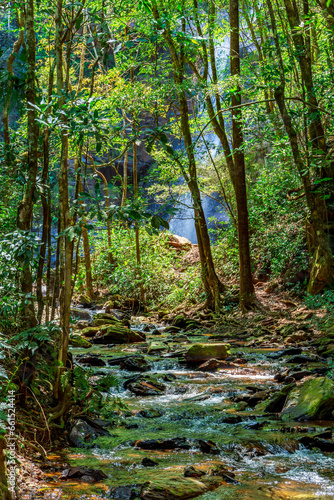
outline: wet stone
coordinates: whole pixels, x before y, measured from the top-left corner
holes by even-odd
[[[107,475],[103,471],[99,470],[85,468],[77,467],[71,467],[73,468],[65,469],[62,473],[61,480],[74,479],[78,479],[84,482],[95,482],[100,481],[107,478]]]
[[[137,413],[138,416],[141,417],[150,419],[155,418],[161,418],[159,417],[163,416],[164,412],[157,410],[153,409],[149,409],[147,410],[142,410]]]
[[[160,382],[152,378],[140,378],[135,381],[124,384],[124,387],[132,392],[138,396],[147,396],[158,395],[165,392],[166,386]]]
[[[108,498],[115,500],[132,500],[138,498],[139,498],[140,493],[143,485],[139,485],[135,484],[136,485],[127,485],[121,486],[111,489],[109,493]]]
[[[80,364],[87,366],[100,367],[98,366],[102,367],[106,366],[106,363],[102,359],[97,356],[91,356],[86,356],[81,358],[80,360]]]
[[[142,461],[141,464],[142,466],[147,467],[154,467],[158,465],[158,462],[156,462],[152,460],[149,458],[145,457]]]
[[[132,371],[145,372],[150,370],[151,368],[151,364],[142,356],[129,356],[131,357],[126,357],[121,359],[120,362],[120,368],[128,371]]]
[[[193,466],[186,466],[183,473],[184,477],[192,477],[196,478],[204,476],[206,474],[204,470],[198,469]]]

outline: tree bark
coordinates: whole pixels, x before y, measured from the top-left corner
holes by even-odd
[[[18,229],[25,231],[30,231],[33,213],[33,203],[38,167],[38,138],[39,132],[36,120],[36,112],[33,106],[36,102],[35,72],[36,58],[36,45],[34,25],[34,0],[27,0],[25,6],[25,20],[27,63],[26,98],[28,103],[27,122],[27,145],[28,149],[27,170],[27,181],[23,198],[18,207],[17,222]],[[21,289],[24,295],[29,297],[24,302],[22,314],[22,319],[26,327],[29,328],[35,327],[37,323],[32,294],[32,278],[30,265],[30,261],[23,263],[21,278]]]
[[[232,135],[233,139],[234,179],[234,183],[237,206],[239,255],[240,289],[240,304],[243,309],[247,309],[251,307],[255,298],[255,293],[252,278],[249,239],[249,226],[245,169],[245,162],[243,148],[242,116],[241,109],[235,107],[241,104],[240,67],[239,28],[239,0],[230,0],[230,8],[229,12],[230,24],[230,61],[231,77],[234,77],[233,86],[236,90],[232,93]]]

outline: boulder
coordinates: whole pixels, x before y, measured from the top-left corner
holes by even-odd
[[[84,482],[93,482],[100,481],[107,478],[107,476],[104,472],[100,470],[90,469],[79,467],[71,467],[73,468],[65,469],[62,473],[62,475],[60,479],[64,480],[71,479],[79,479]]]
[[[91,326],[88,326],[82,330],[82,335],[83,335],[88,338],[92,338],[93,337],[100,331],[100,327],[94,326],[96,327]]]
[[[145,484],[142,489],[140,497],[143,500],[183,500],[193,498],[202,495],[207,491],[217,488],[222,483],[215,481],[200,481],[194,478],[188,477],[170,477],[166,478],[156,479]]]
[[[139,356],[131,356],[124,358],[120,361],[120,368],[128,371],[141,372],[145,372],[150,370],[151,369],[151,365],[143,356],[137,355]]]
[[[167,349],[168,349],[168,345],[166,343],[159,341],[153,341],[149,344],[147,353],[149,354],[158,353]]]
[[[156,409],[148,409],[146,410],[142,410],[137,413],[137,416],[150,419],[155,418],[159,418],[165,414],[161,411]]]
[[[334,400],[334,382],[330,379],[326,377],[319,377],[317,378],[311,378],[301,383],[290,392],[281,414],[284,421],[293,420],[305,421],[310,420],[333,420]]]
[[[71,347],[84,348],[88,348],[92,346],[92,344],[80,335],[78,334],[71,334],[69,340],[69,344]]]
[[[71,445],[77,448],[90,448],[93,446],[92,443],[93,440],[100,436],[110,436],[109,432],[100,425],[96,424],[92,421],[89,423],[82,419],[78,419],[73,426],[70,432],[69,437],[70,446]]]
[[[124,326],[118,325],[111,325],[104,330],[97,333],[91,341],[95,344],[129,344],[142,342],[146,340],[145,334],[134,331]]]
[[[139,485],[135,484],[136,485],[125,485],[116,487],[111,489],[109,493],[108,498],[110,498],[114,500],[132,500],[138,498],[139,498],[140,493],[142,486],[143,485]]]
[[[223,343],[205,343],[199,344],[200,343],[191,345],[184,356],[187,362],[193,363],[202,363],[208,360],[213,359],[219,360],[224,359],[230,355],[230,350],[229,352],[230,345]]]
[[[88,366],[98,367],[102,367],[106,366],[106,365],[105,361],[101,359],[98,355],[90,355],[92,356],[87,356],[80,358],[79,362],[83,365]]]
[[[296,386],[296,385],[295,381],[285,386],[277,393],[270,399],[269,404],[265,407],[264,411],[268,413],[278,413],[282,411],[288,395],[292,389]]]
[[[186,466],[184,470],[184,477],[192,477],[196,478],[204,476],[206,473],[204,470],[198,469],[193,466]]]
[[[321,451],[330,452],[334,452],[334,444],[333,440],[329,439],[326,439],[315,436],[304,436],[298,440],[304,446],[309,449],[316,448],[320,449]]]
[[[155,379],[148,377],[142,377],[132,381],[127,381],[124,385],[125,388],[128,389],[136,395],[141,396],[147,396],[158,395],[164,393],[166,389],[166,386]]]
[[[192,247],[192,243],[187,238],[172,234],[167,235],[167,243],[169,247],[175,248],[178,250],[190,250]]]
[[[142,460],[141,464],[142,466],[147,467],[153,467],[158,465],[158,462],[156,462],[152,460],[149,458],[146,457]]]
[[[81,320],[90,321],[92,318],[92,316],[90,312],[84,309],[78,308],[71,308],[70,313],[71,317]]]

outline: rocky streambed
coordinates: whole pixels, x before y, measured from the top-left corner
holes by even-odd
[[[73,447],[51,457],[45,471],[50,480],[43,488],[43,498],[102,499],[109,498],[121,500],[140,498],[146,500],[199,498],[203,499],[269,499],[328,500],[334,498],[334,444],[333,437],[334,383],[327,377],[328,365],[311,344],[300,347],[296,344],[269,346],[249,346],[240,338],[216,336],[196,325],[185,332],[150,324],[123,322],[120,331],[128,343],[119,343],[111,328],[102,324],[106,317],[103,312],[95,318],[96,338],[106,337],[106,343],[96,342],[88,348],[72,348],[73,359],[77,365],[88,368],[92,380],[107,387],[104,396],[109,395],[109,405],[101,415],[77,417],[67,435]]]

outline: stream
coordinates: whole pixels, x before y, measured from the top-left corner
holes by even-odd
[[[273,376],[285,367],[285,358],[276,356],[277,349],[244,347],[238,339],[229,338],[232,357],[237,363],[229,363],[214,372],[199,371],[185,364],[182,353],[192,343],[207,341],[212,336],[200,330],[176,334],[166,333],[162,327],[159,335],[147,333],[147,340],[166,342],[166,348],[147,354],[147,342],[129,345],[102,346],[96,345],[88,349],[71,348],[74,359],[78,364],[85,357],[98,355],[107,365],[92,368],[96,380],[113,375],[116,385],[107,391],[121,404],[102,417],[112,422],[108,429],[111,435],[98,437],[87,449],[71,448],[48,457],[52,466],[45,474],[51,480],[45,484],[42,498],[95,499],[113,498],[121,500],[138,498],[135,486],[157,479],[167,483],[172,477],[183,476],[184,467],[194,466],[208,473],[221,465],[227,472],[221,485],[214,490],[200,495],[201,500],[268,499],[325,500],[334,499],[334,453],[305,448],[298,440],[307,434],[330,433],[334,422],[283,422],[278,415],[264,412],[265,400],[256,405],[251,404],[253,395],[281,387]],[[106,480],[92,484],[77,480],[60,481],[58,471],[65,468],[64,463],[71,467],[87,467],[100,470],[107,476]],[[165,387],[158,395],[135,395],[124,382],[140,376],[153,378]],[[120,363],[116,358],[132,357],[141,354],[150,365],[150,370],[143,373],[120,368]],[[137,321],[130,326],[137,331],[145,329],[145,325]],[[146,467],[148,458],[157,465]],[[247,395],[249,404],[239,405]],[[150,331],[161,326],[149,324]],[[132,488],[119,488],[127,484]],[[306,367],[312,370],[312,362]]]

